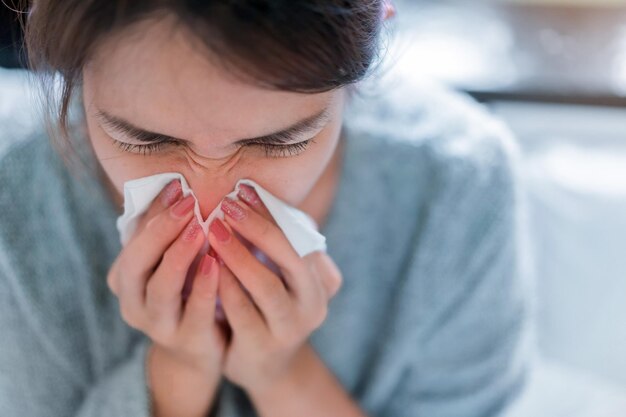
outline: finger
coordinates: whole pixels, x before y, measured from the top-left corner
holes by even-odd
[[[286,237],[284,233],[275,223],[271,222],[245,204],[226,197],[221,204],[222,211],[226,214],[225,219],[228,224],[238,233],[271,258],[283,269],[293,273],[301,264],[300,257]]]
[[[182,189],[179,180],[173,180],[164,188],[151,204],[147,212],[140,219],[133,238],[143,230],[146,222],[153,218],[158,214],[166,210],[166,208],[178,201],[182,195]],[[121,269],[119,266],[120,256],[118,256],[115,261],[110,270],[109,276],[107,278],[107,282],[112,292],[119,297],[119,278]],[[135,270],[128,270],[124,269],[124,274],[133,274]],[[145,269],[144,274],[140,276],[134,275],[141,280],[142,285],[144,281],[140,279],[145,277]],[[129,252],[127,248],[123,253]],[[132,259],[135,257],[131,255]]]
[[[163,254],[172,243],[180,234],[183,229],[194,215],[193,209],[195,204],[195,199],[190,194],[170,208],[161,212],[150,220],[145,226],[145,228],[134,235],[128,243],[124,250],[126,259],[127,257],[131,261],[124,261],[124,274],[131,276],[144,276],[152,272],[160,260]]]
[[[302,300],[315,289],[315,284],[309,278],[309,273],[304,267],[305,263],[295,250],[281,229],[274,224],[269,222],[258,213],[252,210],[244,204],[225,198],[222,203],[222,209],[226,214],[225,219],[228,225],[252,243],[272,260],[281,270],[289,288],[298,299]],[[239,276],[235,270],[235,276]]]
[[[234,333],[251,340],[260,341],[267,333],[267,327],[260,313],[257,309],[254,303],[246,293],[233,273],[226,265],[220,265],[218,262],[219,270],[219,280],[218,293],[227,320]]]
[[[120,278],[118,285],[120,294],[129,299],[131,305],[139,305],[143,307],[145,303],[146,282],[156,269],[164,253],[175,239],[180,235],[182,229],[186,226],[193,215],[192,209],[194,201],[191,197],[181,200],[171,208],[161,213],[151,220],[142,231],[134,236],[124,249],[118,265]],[[183,215],[181,209],[186,207],[188,211]]]
[[[281,279],[256,258],[239,240],[235,239],[226,225],[217,218],[210,225],[209,243],[219,255],[224,263],[248,292],[260,310],[268,324],[275,326],[292,317],[292,310],[293,302]],[[229,240],[225,242],[217,241],[216,236],[225,236],[229,234]]]
[[[204,234],[195,216],[177,239],[163,255],[163,259],[153,276],[149,279],[146,289],[145,307],[148,318],[169,330],[173,329],[179,324],[182,307],[182,291],[190,266],[204,243]]]
[[[117,297],[119,297],[119,270],[118,265],[119,255],[115,260],[111,266],[107,275],[107,284],[112,293]]]
[[[314,264],[320,278],[320,284],[322,285],[327,301],[334,297],[341,287],[343,280],[341,272],[336,264],[328,254],[320,251],[316,251],[304,256],[307,262]]]
[[[211,329],[215,327],[215,317],[219,272],[215,258],[205,254],[201,260],[196,274],[193,281],[191,292],[184,308],[180,322],[180,328],[181,333],[187,336],[188,340],[196,335],[204,334]]]
[[[273,217],[263,202],[258,195],[254,188],[245,184],[240,184],[239,191],[237,195],[242,201],[254,211],[261,215],[265,219],[277,225],[277,224]]]
[[[183,196],[180,180],[174,179],[164,187],[156,198],[151,203],[148,209],[141,217],[138,223],[137,230],[142,230],[145,226],[145,224],[157,215],[173,205],[175,203]]]

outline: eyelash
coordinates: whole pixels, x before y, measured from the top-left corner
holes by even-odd
[[[315,143],[314,138],[288,145],[276,145],[261,143],[252,143],[243,146],[257,146],[262,148],[265,152],[265,156],[274,158],[279,157],[294,156],[304,151],[310,143]],[[180,145],[176,142],[172,141],[164,141],[143,145],[131,144],[113,139],[114,144],[119,148],[126,152],[137,153],[141,154],[145,156],[157,152],[167,145]]]

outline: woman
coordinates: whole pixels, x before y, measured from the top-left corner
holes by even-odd
[[[54,73],[61,77],[59,108],[50,108],[49,133],[17,140],[2,148],[0,171],[3,187],[0,202],[0,322],[4,336],[0,345],[0,414],[28,416],[430,416],[493,416],[501,413],[519,392],[525,377],[526,304],[522,286],[524,270],[514,153],[508,133],[468,100],[406,84],[386,87],[384,94],[370,95],[364,82],[359,96],[353,89],[376,65],[383,22],[394,14],[393,6],[380,0],[330,1],[184,1],[38,0],[29,12],[26,37],[31,65],[44,80],[55,105]],[[240,195],[242,203],[225,202],[226,222],[212,222],[208,239],[214,251],[204,256],[185,304],[180,297],[185,274],[204,238],[176,181],[168,185],[150,207],[128,245],[120,248],[114,220],[121,214],[124,181],[171,170],[183,174],[197,197],[205,219],[240,178],[251,178],[283,201],[311,215],[327,239],[328,251],[299,258],[251,188]],[[286,283],[250,253],[249,243],[279,266]],[[216,296],[220,296],[227,323],[214,320]]]

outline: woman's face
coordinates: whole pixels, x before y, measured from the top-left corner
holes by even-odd
[[[320,94],[303,94],[263,89],[237,80],[211,61],[192,44],[192,37],[181,30],[173,31],[171,21],[143,21],[133,27],[133,32],[126,31],[108,39],[100,45],[83,72],[83,94],[88,134],[95,153],[112,185],[121,197],[125,181],[162,172],[176,171],[183,174],[199,200],[202,214],[205,219],[240,178],[250,178],[287,203],[297,207],[311,190],[329,163],[338,143],[345,96],[344,88]],[[176,142],[161,145],[159,149],[136,148],[132,145],[147,145],[143,140],[158,141],[167,137]],[[269,137],[287,142],[266,148],[258,143]],[[315,141],[303,145],[309,138]]]

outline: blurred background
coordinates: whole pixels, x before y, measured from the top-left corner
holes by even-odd
[[[523,150],[525,178],[530,199],[531,223],[536,267],[538,360],[528,391],[510,412],[511,416],[566,416],[571,417],[626,416],[626,204],[626,0],[490,0],[444,1],[396,0],[398,31],[394,46],[401,62],[400,69],[412,77],[435,79],[476,98],[510,126]]]
[[[509,416],[591,417],[626,416],[626,175],[626,0],[476,0],[456,1],[396,0],[397,14],[391,55],[398,58],[397,68],[411,77],[435,80],[476,98],[510,126],[523,149],[525,178],[530,198],[531,234],[536,252],[537,326],[538,359],[527,391],[509,412]],[[19,30],[12,12],[0,6],[0,68],[0,113],[0,118],[10,118],[12,129],[28,130],[32,127],[32,101],[23,72],[12,68],[19,68]]]

